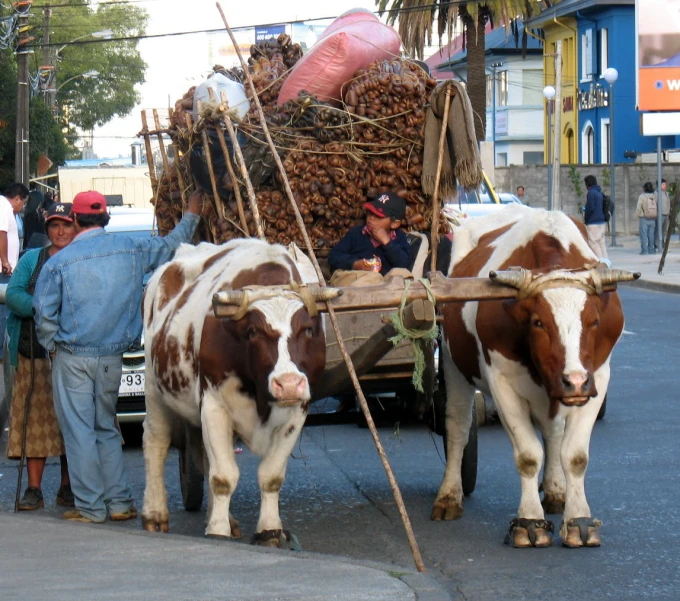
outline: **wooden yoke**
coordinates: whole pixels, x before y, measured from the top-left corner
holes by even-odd
[[[328,312],[328,305],[337,312],[387,309],[399,307],[404,291],[404,278],[397,276],[392,277],[388,275],[384,284],[378,286],[350,287],[338,288],[339,296],[328,301],[317,302],[317,309],[321,312]],[[448,278],[439,272],[429,274],[430,288],[437,303],[494,300],[516,298],[518,294],[517,288],[502,284],[494,280],[480,277],[458,278]],[[215,294],[213,298],[214,315],[219,318],[229,318],[237,313],[239,301],[233,298],[235,291]],[[424,300],[428,298],[428,291],[420,281],[414,281],[409,288],[406,302],[412,302],[418,299]],[[603,285],[603,292],[614,292],[617,288],[616,282]]]

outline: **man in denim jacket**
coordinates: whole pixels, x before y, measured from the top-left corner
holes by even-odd
[[[74,219],[76,236],[72,243],[46,263],[37,281],[34,296],[34,311],[38,338],[52,359],[55,408],[64,439],[76,509],[66,512],[63,517],[73,521],[102,523],[108,517],[115,521],[131,519],[137,516],[124,467],[120,436],[115,425],[116,406],[122,370],[122,354],[140,340],[142,329],[141,303],[144,275],[169,260],[180,244],[191,240],[200,218],[200,194],[193,195],[189,201],[188,212],[169,236],[144,239],[109,234],[103,229],[109,220],[104,196],[94,190],[75,195],[71,214]]]

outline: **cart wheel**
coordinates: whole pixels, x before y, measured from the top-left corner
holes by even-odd
[[[184,506],[187,511],[197,511],[201,509],[204,493],[204,476],[194,461],[192,454],[188,449],[181,449],[179,452],[179,470],[181,491]]]
[[[606,394],[598,413],[597,418],[597,420],[602,420],[604,417],[606,413],[607,405],[607,398],[608,394]]]
[[[474,399],[474,416],[473,420],[476,421],[476,427],[483,427],[486,423],[486,404],[484,394],[480,391],[476,391]]]

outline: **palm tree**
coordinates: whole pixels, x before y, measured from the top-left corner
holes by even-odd
[[[486,115],[485,27],[488,22],[493,26],[494,20],[503,22],[509,32],[516,19],[527,19],[560,0],[476,0],[464,1],[436,0],[375,0],[380,14],[388,13],[387,22],[392,25],[399,19],[399,31],[405,51],[422,60],[424,47],[432,44],[432,30],[436,20],[440,46],[445,33],[451,40],[458,27],[458,18],[462,26],[465,47],[467,51],[468,73],[467,90],[475,116],[475,124],[477,140],[485,140]],[[523,43],[526,43],[526,30],[523,35]]]

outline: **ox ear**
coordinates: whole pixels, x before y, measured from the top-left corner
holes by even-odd
[[[516,323],[521,324],[528,322],[531,314],[529,306],[525,300],[509,299],[502,302],[502,306],[506,312]]]

